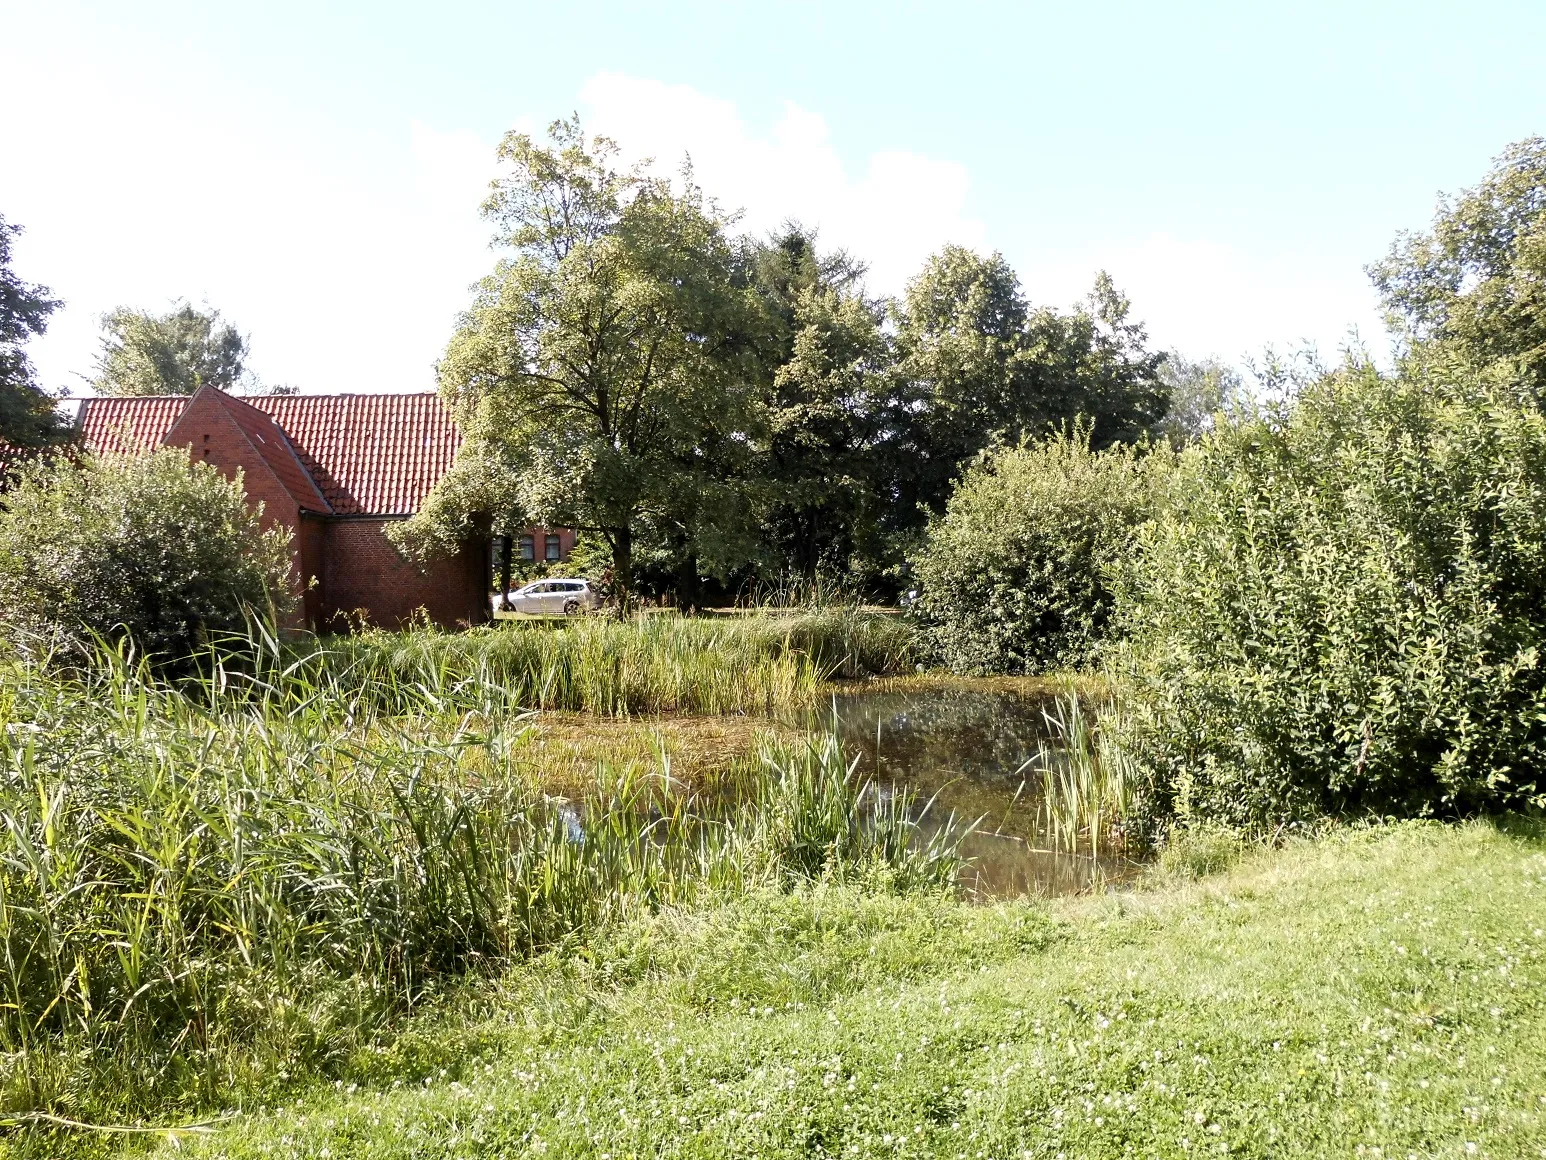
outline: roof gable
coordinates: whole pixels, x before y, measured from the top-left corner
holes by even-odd
[[[176,421],[162,438],[166,445],[193,445],[194,427],[216,410],[232,423],[300,509],[328,514],[332,510],[312,476],[299,460],[284,433],[267,414],[216,388],[205,386],[196,391]]]
[[[436,394],[316,395],[263,395],[238,398],[205,386],[198,394],[213,393],[302,507],[339,514],[408,516],[419,510],[432,487],[451,468],[462,440],[449,411]],[[137,453],[164,444],[191,401],[186,396],[104,397],[81,400],[80,435],[83,443],[98,454]]]
[[[337,514],[409,515],[419,510],[432,487],[451,468],[462,439],[447,409],[436,394],[379,394],[375,395],[279,395],[250,397],[247,402],[269,414],[284,430]]]

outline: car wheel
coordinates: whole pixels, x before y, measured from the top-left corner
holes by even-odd
[[[563,607],[563,611],[566,616],[577,614],[580,610],[580,602],[576,599],[571,598],[565,601]]]

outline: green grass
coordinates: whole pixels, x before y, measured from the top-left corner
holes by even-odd
[[[296,664],[315,668],[317,655],[335,682],[375,698],[384,711],[405,712],[429,696],[464,701],[467,688],[500,690],[502,706],[581,711],[610,716],[663,712],[760,713],[809,701],[827,678],[911,671],[921,657],[916,631],[903,619],[854,606],[729,618],[653,616],[621,621],[594,616],[559,622],[509,622],[457,634],[423,628],[403,633],[372,631],[330,639],[297,650]]]
[[[258,650],[255,672],[216,669],[204,683],[167,684],[110,650],[70,674],[15,653],[0,660],[0,1118],[41,1113],[97,1122],[200,1110],[336,1073],[345,1058],[438,994],[552,947],[567,946],[653,910],[752,890],[785,888],[811,877],[885,874],[896,889],[938,888],[956,873],[952,834],[920,844],[901,796],[872,801],[833,741],[786,744],[770,739],[701,790],[682,785],[665,770],[599,765],[588,788],[572,801],[550,797],[516,770],[525,720],[468,709],[495,703],[501,690],[464,681],[454,692],[425,688],[401,716],[407,683],[383,699],[322,668],[282,669]]]
[[[793,892],[755,891],[728,906],[637,917],[579,952],[554,952],[511,972],[496,986],[428,1015],[380,1051],[359,1051],[339,1082],[275,1109],[249,1111],[180,1155],[247,1157],[763,1156],[1123,1157],[1128,1156],[1541,1156],[1546,1140],[1546,849],[1539,837],[1486,826],[1407,825],[1346,833],[1250,856],[1219,879],[1172,878],[1140,894],[972,909],[940,896],[873,894],[854,884],[817,883]]]

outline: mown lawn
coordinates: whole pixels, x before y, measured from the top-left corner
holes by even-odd
[[[901,898],[829,884],[793,895],[757,894],[722,910],[655,917],[587,951],[554,956],[512,974],[478,1011],[433,1019],[351,1069],[357,1085],[339,1084],[283,1109],[242,1117],[178,1153],[228,1157],[783,1156],[1103,1157],[1194,1156],[1546,1156],[1546,844],[1536,837],[1477,824],[1355,831],[1257,856],[1217,879],[1051,905],[1030,903],[975,909],[937,898]]]

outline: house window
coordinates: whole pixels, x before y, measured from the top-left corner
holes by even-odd
[[[551,562],[560,560],[560,537],[556,534],[547,534],[545,537],[545,559]]]
[[[534,538],[529,535],[524,535],[519,538],[519,552],[520,558],[524,561],[530,562],[535,560],[535,551]]]

